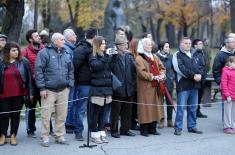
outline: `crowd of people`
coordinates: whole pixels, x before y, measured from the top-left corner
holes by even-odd
[[[187,109],[187,129],[189,133],[200,134],[204,133],[197,128],[197,118],[208,118],[201,112],[200,107],[207,76],[210,69],[211,54],[208,48],[208,40],[196,39],[192,41],[187,37],[183,37],[179,43],[179,50],[172,54],[169,41],[164,41],[156,45],[152,38],[151,33],[146,33],[142,39],[133,38],[121,28],[115,29],[115,39],[110,46],[105,38],[97,35],[97,30],[93,28],[86,29],[85,39],[78,41],[74,29],[68,28],[62,33],[54,33],[50,36],[48,31],[44,30],[39,33],[35,30],[30,30],[26,33],[27,47],[22,51],[17,43],[8,41],[6,35],[0,33],[0,135],[0,146],[7,144],[8,129],[10,123],[10,145],[17,145],[17,134],[20,122],[20,114],[23,104],[26,108],[26,125],[28,138],[36,138],[36,120],[35,111],[38,102],[41,107],[41,146],[50,147],[50,135],[54,135],[56,143],[67,145],[65,134],[74,134],[76,141],[84,141],[84,117],[86,112],[88,117],[88,125],[91,132],[91,141],[97,144],[108,143],[107,132],[110,132],[112,137],[117,138],[124,136],[134,137],[136,134],[131,130],[139,130],[141,135],[145,137],[151,135],[160,135],[159,129],[165,128],[164,104],[166,104],[166,113],[167,127],[174,128],[174,134],[178,136],[182,135],[184,113]],[[222,108],[224,125],[223,129],[225,133],[231,134],[235,133],[235,84],[235,34],[229,34],[225,40],[224,45],[217,54],[214,60],[212,70],[216,83],[220,85],[223,99]],[[173,102],[173,94],[176,83],[176,107]],[[51,113],[55,113],[55,126],[52,125]],[[177,114],[173,122],[173,114],[174,110]]]

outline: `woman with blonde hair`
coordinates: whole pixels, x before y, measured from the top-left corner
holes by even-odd
[[[91,88],[90,93],[91,99],[90,97],[91,103],[91,127],[91,140],[95,143],[99,144],[104,143],[108,143],[108,141],[106,138],[106,134],[104,130],[104,107],[112,101],[112,97],[111,97],[113,93],[112,88],[112,78],[111,71],[109,67],[109,60],[108,56],[105,51],[105,47],[106,43],[105,39],[101,36],[96,36],[98,37],[95,37],[92,44],[93,50],[93,52],[89,59],[89,63],[91,71]]]

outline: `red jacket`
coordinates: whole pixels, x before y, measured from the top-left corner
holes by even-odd
[[[227,97],[230,96],[235,102],[235,69],[233,69],[230,67],[225,66],[222,71],[221,84],[222,96],[223,100],[227,100]]]
[[[43,44],[41,44],[39,49],[34,49],[32,46],[32,44],[30,44],[24,49],[23,54],[23,56],[27,58],[30,64],[31,70],[32,70],[33,78],[35,78],[35,64],[38,52],[45,47]]]

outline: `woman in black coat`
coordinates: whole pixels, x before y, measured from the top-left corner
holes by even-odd
[[[22,57],[20,49],[18,44],[13,42],[8,42],[5,46],[3,50],[3,59],[0,65],[0,97],[1,101],[0,108],[0,130],[1,134],[0,141],[0,145],[4,145],[6,142],[6,136],[9,124],[10,119],[10,145],[17,145],[16,136],[18,131],[20,120],[20,111],[22,107],[23,103],[23,96],[29,96],[32,101],[32,83],[31,78],[32,80],[32,74],[28,60]]]
[[[105,52],[105,43],[106,43],[104,38],[100,36],[96,36],[98,37],[95,37],[92,44],[93,48],[93,52],[91,57],[89,59],[89,63],[91,71],[91,88],[90,93],[91,99],[90,97],[91,103],[91,140],[95,143],[99,144],[104,143],[108,143],[105,132],[103,129],[104,125],[103,118],[105,105],[111,103],[112,99],[112,78],[111,71],[109,67],[109,60],[108,56]]]

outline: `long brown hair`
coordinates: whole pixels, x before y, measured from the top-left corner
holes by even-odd
[[[139,41],[140,40],[135,38],[131,40],[133,41],[130,42],[130,46],[129,49],[133,55],[135,59],[138,54],[137,49]]]
[[[100,47],[101,47],[103,41],[105,41],[104,37],[100,36],[96,36],[98,37],[95,37],[92,43],[93,51],[93,56],[96,56],[98,54],[100,56],[104,56],[104,51],[101,51]]]
[[[6,63],[10,63],[10,50],[13,48],[17,48],[18,50],[18,57],[15,59],[19,61],[22,60],[22,55],[19,45],[15,42],[7,42],[3,50],[3,61]]]

